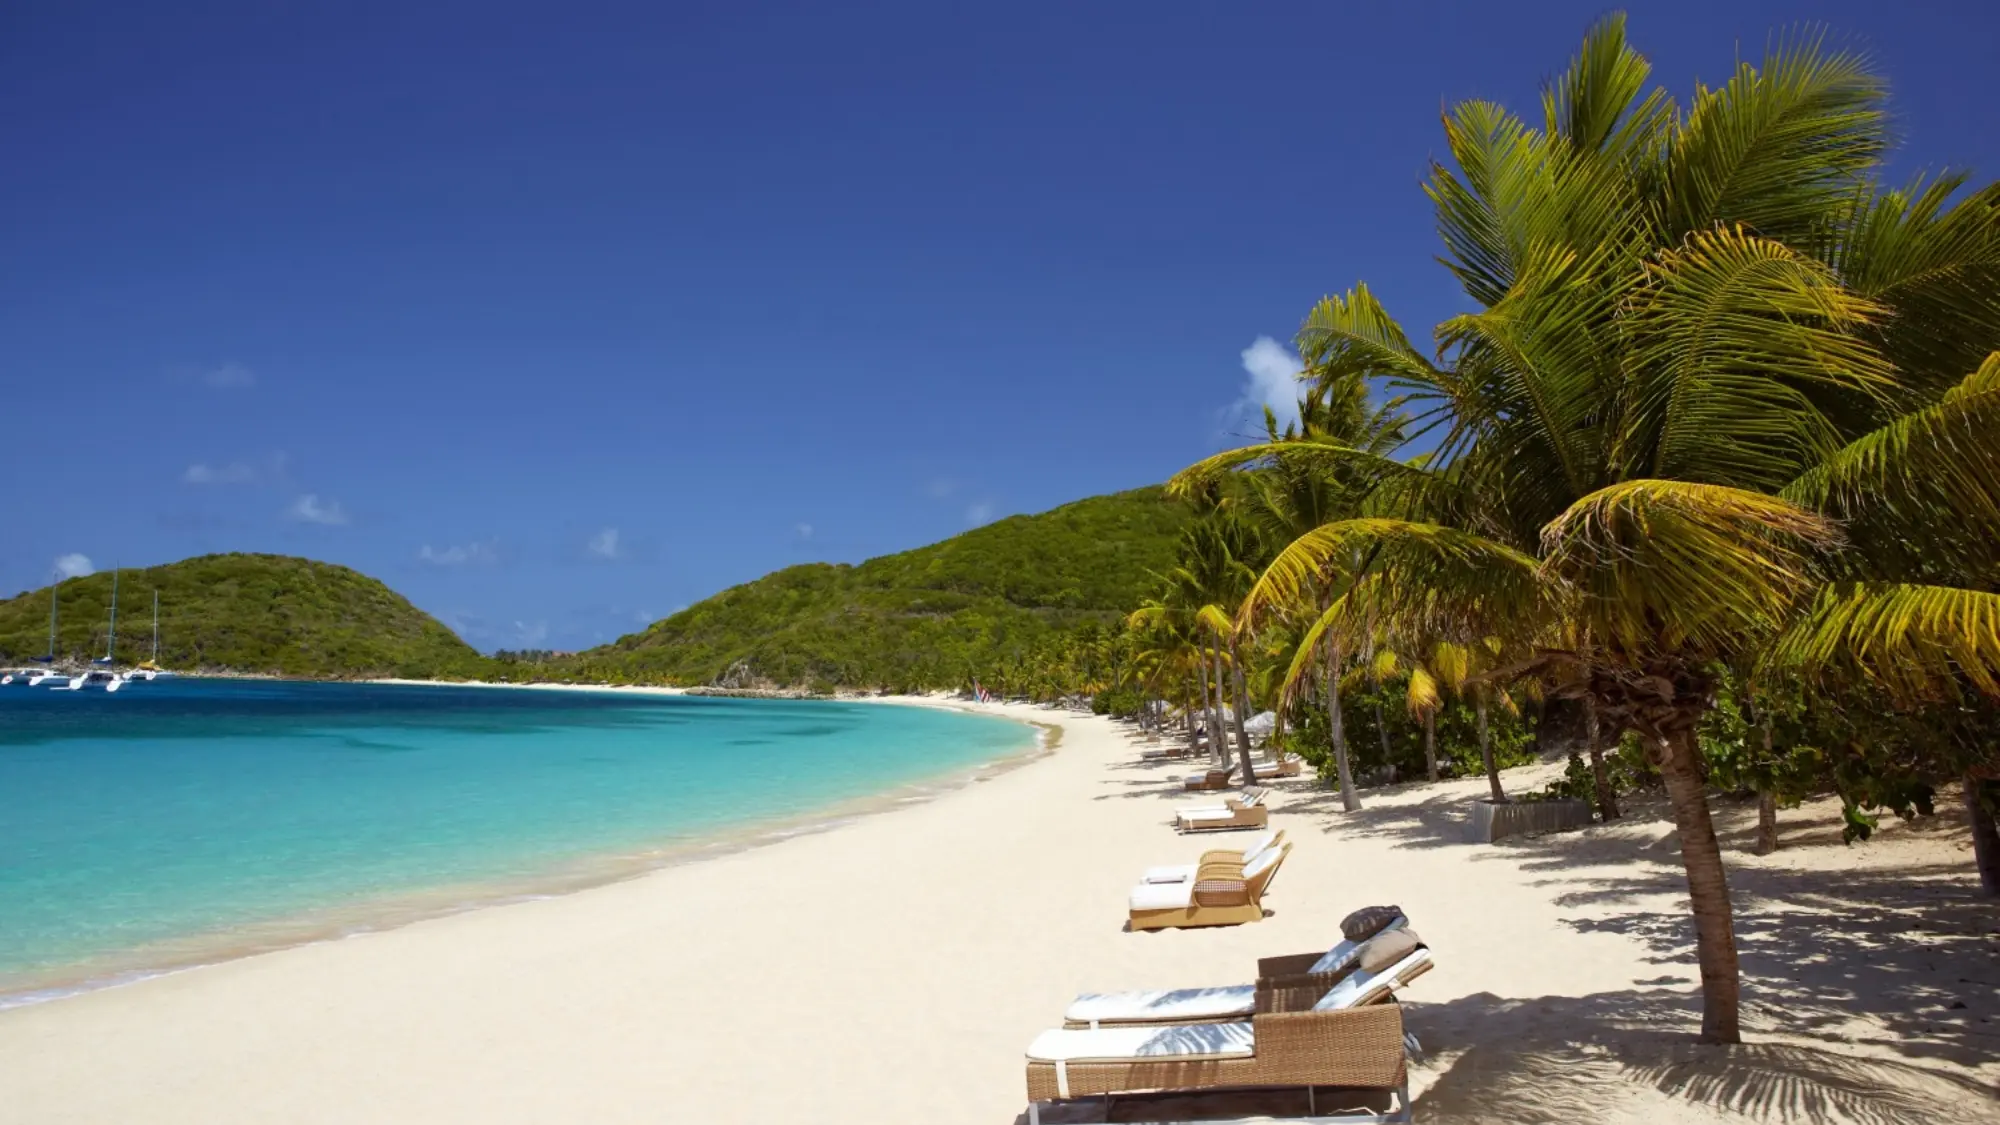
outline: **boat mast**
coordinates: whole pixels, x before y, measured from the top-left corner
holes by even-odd
[[[119,573],[118,568],[114,568],[114,583],[111,602],[109,631],[107,641],[107,653],[103,663],[111,663],[114,659],[116,614],[118,594]]]
[[[57,605],[59,588],[62,578],[59,573],[51,588],[51,605],[48,662],[53,663],[56,647],[57,619]]]
[[[156,588],[153,592],[153,632],[151,661],[157,664],[158,652],[159,628],[158,610],[159,602],[158,592]]]

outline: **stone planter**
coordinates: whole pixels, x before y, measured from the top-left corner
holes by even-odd
[[[1587,801],[1571,799],[1495,803],[1486,799],[1474,801],[1468,827],[1468,841],[1476,843],[1490,843],[1509,836],[1559,831],[1583,827],[1592,823],[1592,809]]]

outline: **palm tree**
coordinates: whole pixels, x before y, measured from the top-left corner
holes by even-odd
[[[1281,430],[1272,414],[1266,411],[1267,441],[1217,454],[1175,475],[1168,490],[1187,499],[1219,493],[1219,507],[1242,516],[1267,543],[1291,543],[1314,529],[1362,511],[1373,483],[1344,460],[1349,451],[1362,450],[1386,457],[1404,442],[1404,418],[1396,403],[1371,407],[1365,379],[1355,378],[1318,380],[1306,389],[1299,402],[1300,421]],[[1351,651],[1336,634],[1312,630],[1295,649],[1280,696],[1285,706],[1305,686],[1305,673],[1317,667],[1323,674],[1333,756],[1344,810],[1352,812],[1362,807],[1354,786],[1339,688]],[[1259,602],[1281,619],[1309,624],[1343,602],[1346,584],[1331,572],[1316,576],[1309,589],[1293,590],[1282,607]],[[1263,624],[1245,614],[1238,623],[1238,633],[1249,632]],[[1235,487],[1218,489],[1225,479]]]
[[[1374,514],[1329,523],[1293,541],[1267,569],[1270,603],[1335,573],[1366,589],[1370,614],[1329,609],[1319,624],[1352,643],[1383,627],[1407,646],[1498,638],[1508,659],[1479,682],[1538,677],[1554,699],[1589,699],[1600,719],[1640,733],[1659,767],[1675,814],[1697,932],[1706,1041],[1738,1042],[1738,977],[1727,883],[1706,800],[1696,726],[1710,705],[1717,667],[1771,661],[1802,670],[1847,666],[1915,699],[1945,681],[2000,695],[2000,596],[1952,583],[1953,576],[2000,573],[2000,360],[1963,379],[2000,340],[2000,194],[1992,186],[1952,202],[1962,177],[1886,192],[1875,180],[1885,148],[1881,84],[1858,58],[1790,39],[1682,109],[1656,88],[1616,15],[1592,28],[1572,65],[1548,86],[1541,129],[1488,102],[1462,103],[1444,118],[1454,168],[1435,166],[1429,183],[1450,267],[1477,308],[1437,327],[1438,359],[1421,355],[1365,287],[1320,302],[1301,329],[1300,352],[1322,383],[1386,378],[1409,397],[1421,459],[1359,448],[1315,450],[1374,481]],[[1954,567],[1940,568],[1908,528],[1949,518]]]

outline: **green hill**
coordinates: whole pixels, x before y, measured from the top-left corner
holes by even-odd
[[[1056,635],[1089,623],[1114,623],[1136,606],[1152,584],[1151,574],[1171,567],[1173,544],[1188,515],[1155,487],[1081,500],[1039,515],[1010,517],[929,546],[852,565],[811,564],[787,568],[710,598],[634,634],[542,669],[567,676],[697,684],[714,682],[742,663],[753,678],[775,683],[913,688],[956,685],[1018,659]]]
[[[285,556],[224,553],[155,567],[123,570],[118,582],[118,660],[137,662],[150,653],[154,590],[159,593],[162,666],[181,669],[203,668],[329,678],[392,675],[415,677],[477,676],[488,662],[447,628],[378,581],[345,567]],[[57,652],[61,658],[86,659],[104,655],[113,578],[109,572],[61,582]],[[49,591],[45,588],[0,603],[0,661],[15,665],[48,650]]]

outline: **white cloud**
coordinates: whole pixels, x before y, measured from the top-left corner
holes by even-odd
[[[515,640],[524,647],[534,647],[546,640],[549,634],[549,629],[546,621],[526,622],[518,620],[514,622]]]
[[[965,517],[968,524],[976,526],[990,522],[993,518],[995,513],[994,505],[990,502],[980,502],[969,506],[965,513]]]
[[[419,560],[433,565],[446,567],[473,564],[490,564],[498,561],[497,539],[460,545],[454,545],[440,549],[426,544],[421,547],[417,556]]]
[[[1298,377],[1302,369],[1302,363],[1297,355],[1271,337],[1259,336],[1241,354],[1242,367],[1249,377],[1236,406],[1242,414],[1261,421],[1263,409],[1267,406],[1274,412],[1281,426],[1298,420],[1297,400],[1300,390]]]
[[[795,532],[800,539],[810,539],[814,533],[813,525],[809,523],[801,522],[795,525]]]
[[[608,560],[613,560],[621,557],[620,534],[616,527],[604,528],[587,542],[587,552],[593,557]]]
[[[658,619],[649,610],[641,609],[634,612],[634,618],[635,622],[642,625],[647,625]]]
[[[214,467],[204,463],[191,464],[185,471],[182,478],[184,483],[200,485],[220,485],[250,483],[256,481],[259,475],[255,466],[240,461]]]
[[[294,520],[329,526],[341,526],[348,523],[348,516],[344,509],[337,501],[323,500],[316,494],[307,493],[298,497],[287,511],[288,517]]]
[[[934,499],[942,499],[947,498],[955,492],[959,483],[947,476],[934,479],[928,483],[925,492]]]
[[[231,361],[203,371],[199,376],[201,382],[210,388],[219,390],[234,389],[244,389],[254,386],[258,380],[255,373],[245,365]]]
[[[53,565],[56,572],[64,579],[85,576],[94,573],[94,565],[89,557],[80,553],[68,553],[55,559]]]

